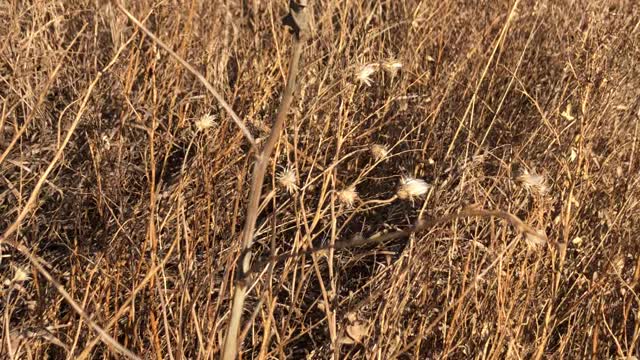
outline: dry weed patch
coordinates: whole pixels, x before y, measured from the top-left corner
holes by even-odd
[[[227,358],[344,359],[636,359],[640,354],[640,5],[633,1],[383,1],[379,0],[235,1],[131,1],[44,0],[0,2],[0,359]]]

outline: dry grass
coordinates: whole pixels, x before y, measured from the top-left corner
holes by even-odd
[[[523,1],[515,2],[312,0],[312,35],[304,49],[295,100],[267,171],[254,240],[254,264],[266,264],[251,274],[242,327],[242,358],[354,358],[601,359],[640,356],[640,5],[634,1]],[[0,357],[15,359],[68,358],[122,358],[118,344],[143,358],[219,358],[229,318],[255,153],[238,126],[195,76],[147,37],[113,5],[99,1],[11,1],[0,3]],[[283,92],[291,51],[291,36],[280,25],[287,1],[139,1],[125,4],[155,35],[200,72],[232,107],[260,145],[265,142]],[[397,196],[402,179],[425,180],[416,196]],[[548,243],[531,234],[523,226],[545,231]],[[409,237],[388,236],[398,230]],[[285,185],[280,174],[290,171]]]

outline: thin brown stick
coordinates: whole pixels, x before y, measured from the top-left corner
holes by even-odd
[[[302,250],[277,256],[272,256],[261,261],[256,262],[245,275],[247,276],[260,272],[268,265],[285,261],[292,258],[296,258],[313,254],[333,249],[337,250],[357,247],[406,238],[413,234],[456,219],[468,217],[496,217],[506,220],[520,232],[526,235],[536,237],[545,242],[548,240],[545,234],[536,230],[511,213],[499,210],[489,210],[471,207],[456,213],[449,214],[438,218],[427,220],[421,220],[407,229],[368,238],[357,237],[346,241],[337,242],[333,245],[328,245],[320,247]]]
[[[231,317],[225,338],[222,359],[227,360],[232,360],[236,358],[238,350],[238,343],[239,329],[245,300],[247,293],[247,284],[244,280],[244,274],[250,270],[251,252],[263,183],[270,157],[280,137],[288,111],[293,100],[293,96],[296,86],[296,77],[303,46],[307,37],[307,21],[306,0],[299,3],[290,1],[290,13],[285,19],[286,24],[293,28],[294,35],[290,66],[286,85],[282,99],[278,109],[275,122],[267,139],[260,153],[258,154],[254,165],[246,218],[242,235],[242,253],[238,260],[240,276],[235,286],[231,311]]]

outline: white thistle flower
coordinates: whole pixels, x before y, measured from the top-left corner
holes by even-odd
[[[397,192],[398,198],[403,199],[407,199],[411,200],[415,198],[420,197],[427,193],[431,186],[421,179],[417,179],[410,176],[403,176],[400,181],[400,186]]]
[[[293,167],[289,166],[281,171],[277,176],[277,179],[280,185],[290,193],[294,193],[298,190],[297,177]]]
[[[531,174],[528,170],[524,169],[521,175],[517,179],[522,185],[525,189],[529,191],[533,191],[541,195],[548,193],[548,188],[545,177],[543,175],[535,174]]]
[[[359,81],[370,87],[373,82],[371,76],[376,72],[378,68],[378,64],[366,64],[361,67],[358,71],[356,76]]]
[[[355,203],[358,199],[358,194],[355,188],[356,187],[352,185],[338,192],[337,194],[339,202],[350,208],[351,207],[353,207]]]
[[[400,61],[392,60],[390,60],[383,63],[383,67],[385,71],[387,71],[390,75],[395,76],[397,72],[401,69],[403,65]]]
[[[378,144],[373,144],[370,148],[370,150],[375,160],[378,161],[385,159],[388,156],[389,152],[388,148],[386,146]]]
[[[198,130],[201,131],[217,126],[216,119],[217,119],[214,115],[208,114],[204,114],[200,119],[195,122],[195,124]]]
[[[13,265],[14,269],[14,276],[13,281],[16,282],[24,282],[30,279],[30,277],[27,273],[26,271],[19,267]]]

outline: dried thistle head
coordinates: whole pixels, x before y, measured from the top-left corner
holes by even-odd
[[[416,198],[420,197],[426,194],[431,187],[431,186],[421,179],[417,179],[410,176],[403,176],[400,181],[400,185],[397,194],[398,198],[405,200],[412,200]]]
[[[277,176],[277,180],[280,186],[281,186],[285,189],[290,193],[295,193],[298,189],[297,181],[298,183],[296,172],[292,166],[288,166],[280,171]]]
[[[395,76],[397,73],[402,67],[403,66],[401,62],[396,60],[388,60],[382,64],[384,70],[392,76]]]
[[[348,207],[353,207],[358,199],[358,194],[354,185],[350,186],[337,192],[337,196],[340,203]]]
[[[539,174],[531,174],[528,170],[524,169],[521,174],[517,179],[522,185],[526,190],[538,193],[538,194],[542,195],[546,194],[549,190],[544,176]]]
[[[14,274],[13,281],[16,282],[24,282],[30,280],[30,276],[28,275],[27,271],[23,269],[20,267],[13,265],[14,270]]]
[[[213,115],[210,114],[206,114],[202,116],[195,122],[196,128],[200,131],[201,131],[217,126],[216,122],[217,118]]]
[[[388,148],[386,146],[378,144],[374,144],[370,146],[370,149],[371,153],[376,161],[380,161],[384,159],[388,156],[389,152]]]
[[[368,86],[372,86],[370,85],[374,82],[371,78],[371,77],[377,70],[379,65],[374,63],[370,64],[366,64],[360,67],[358,71],[357,70],[356,78],[362,83],[366,84]]]

